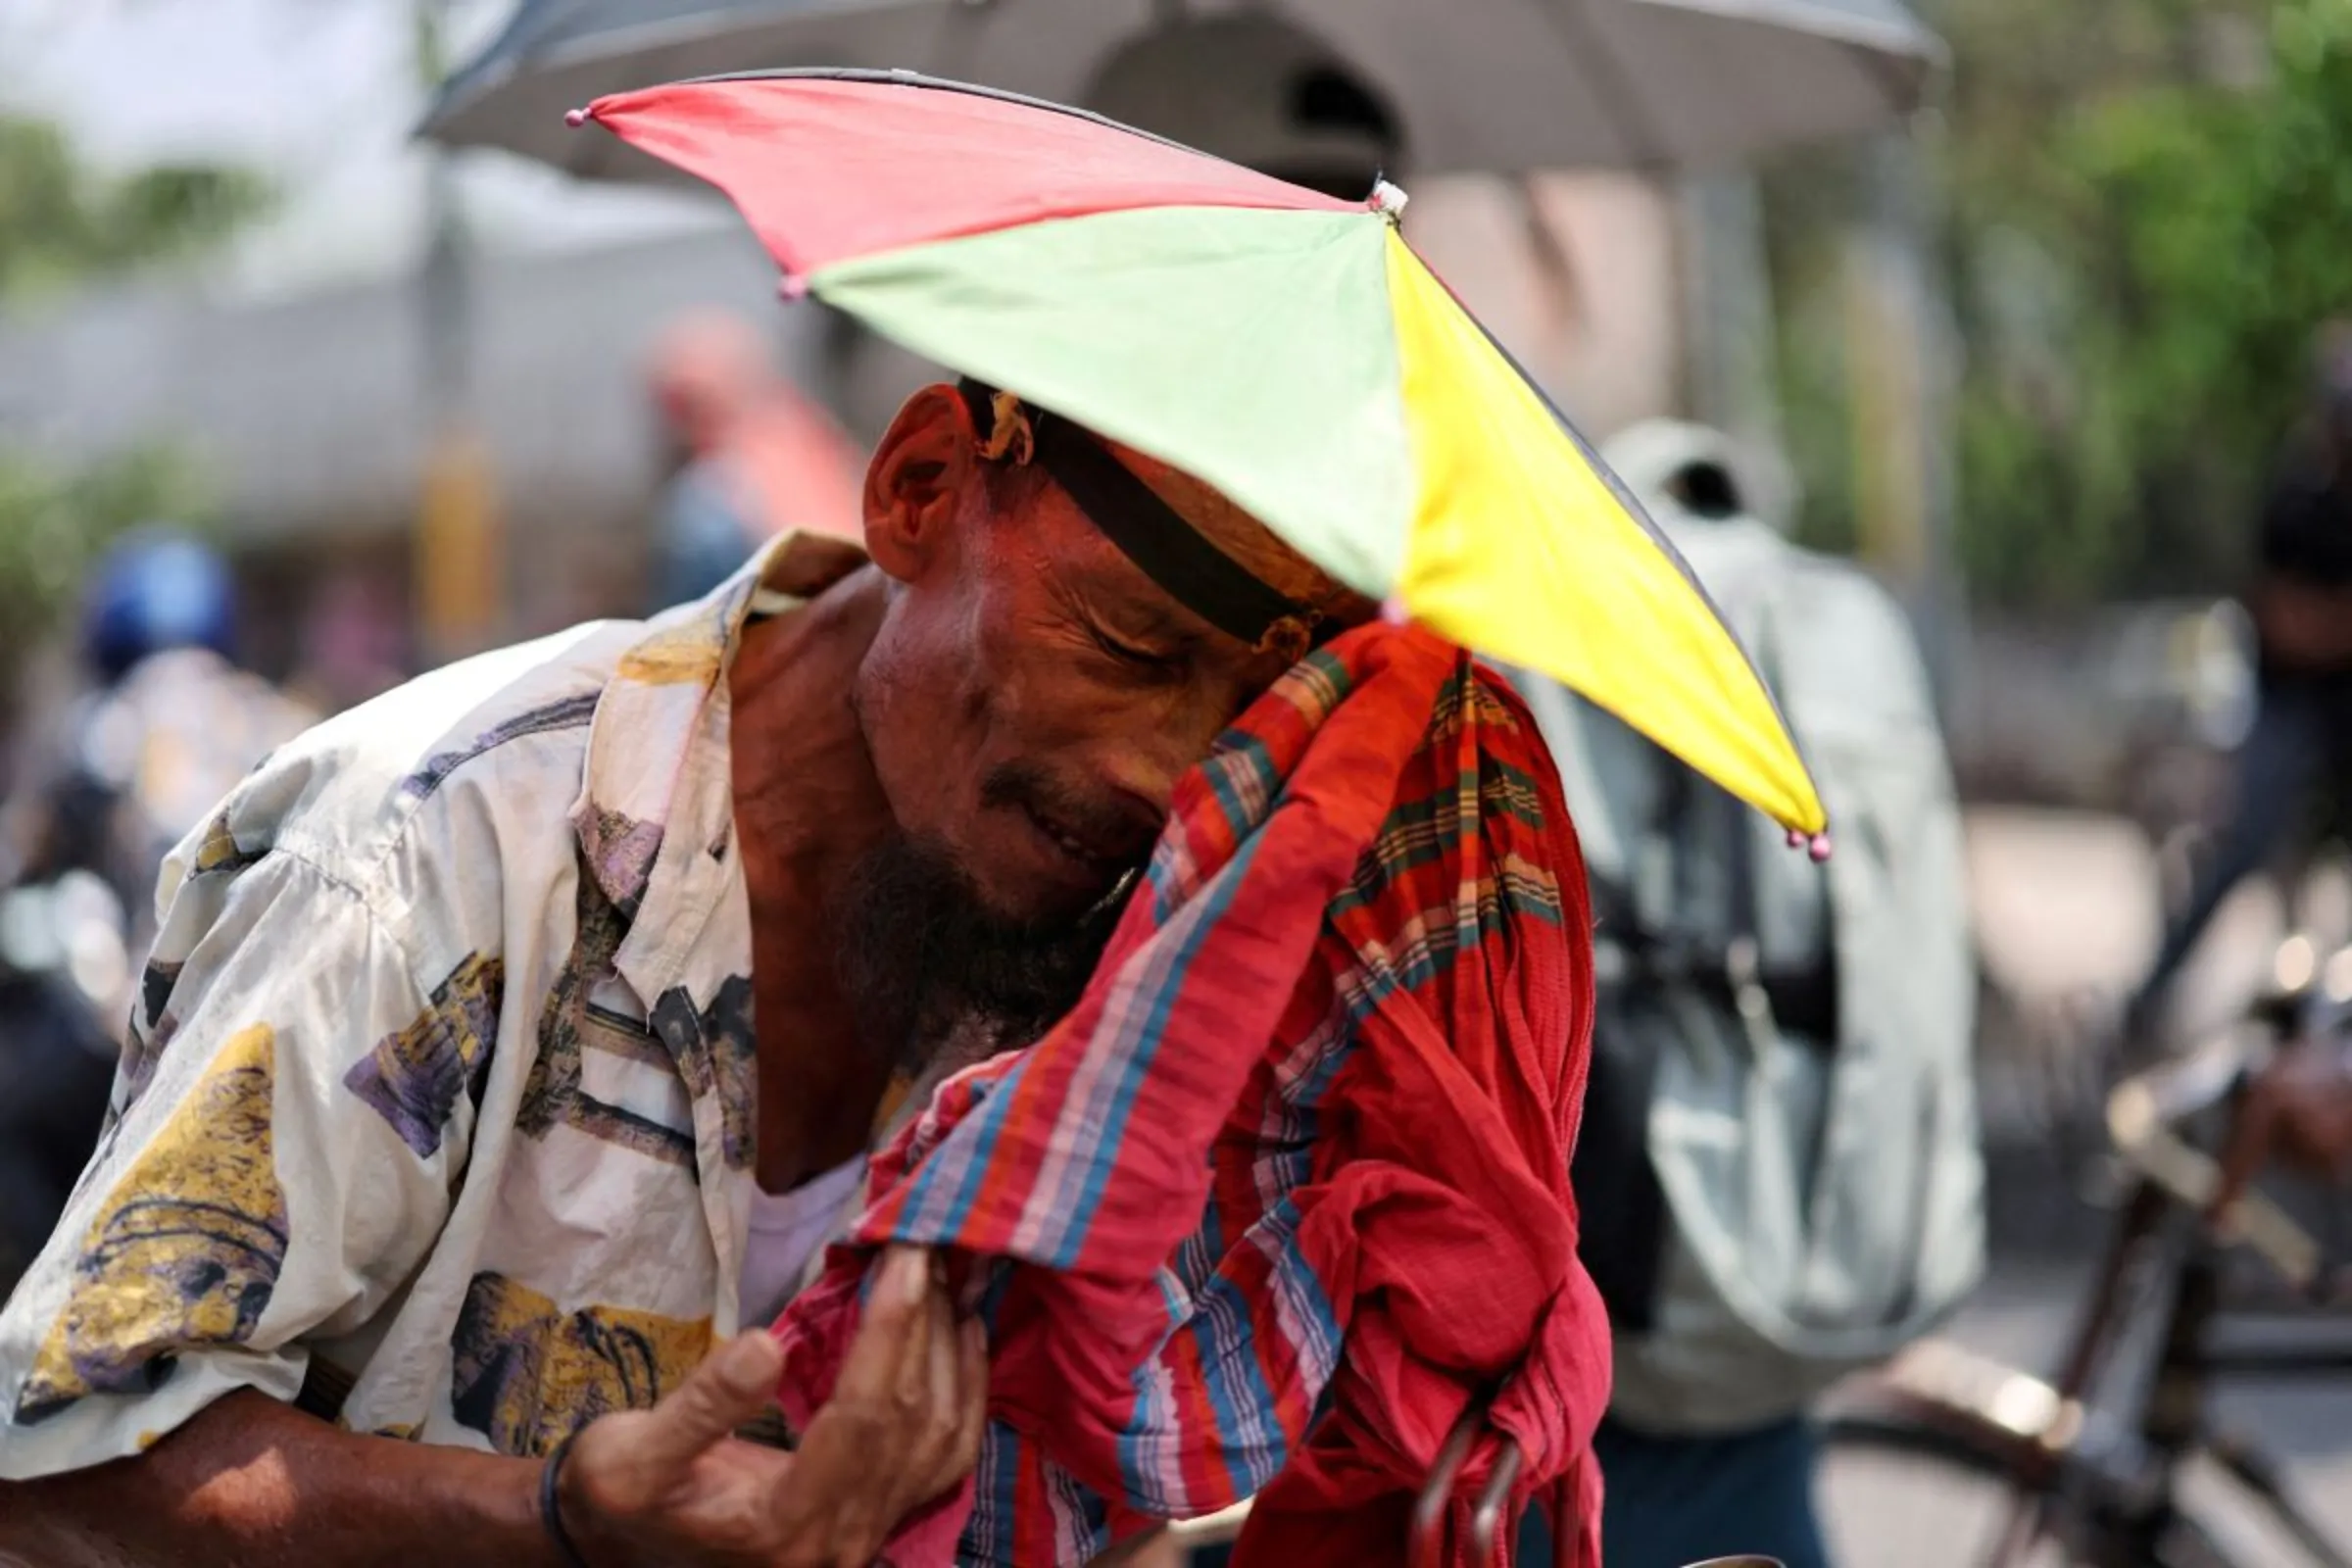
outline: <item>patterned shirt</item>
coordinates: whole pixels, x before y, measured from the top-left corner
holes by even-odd
[[[238,1387],[303,1402],[361,1432],[533,1455],[602,1412],[650,1404],[735,1324],[756,1121],[750,915],[733,835],[726,669],[749,614],[816,591],[861,560],[850,546],[789,535],[710,597],[646,623],[599,623],[437,670],[285,746],[172,854],[158,896],[161,923],[100,1149],[48,1247],[0,1315],[0,1479],[35,1478],[135,1453]]]

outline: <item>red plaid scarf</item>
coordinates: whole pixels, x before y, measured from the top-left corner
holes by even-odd
[[[1596,1563],[1597,1484],[1588,1446],[1609,1387],[1606,1321],[1577,1257],[1568,1163],[1585,1081],[1592,1002],[1585,878],[1555,773],[1534,726],[1506,686],[1426,632],[1382,626],[1351,632],[1308,659],[1252,707],[1178,792],[1170,825],[1083,1002],[1044,1042],[960,1074],[874,1164],[873,1204],[821,1279],[776,1325],[789,1352],[782,1400],[797,1425],[823,1401],[853,1327],[869,1250],[895,1239],[985,1260],[971,1286],[992,1326],[991,1434],[974,1483],[893,1542],[899,1565],[1079,1563],[1151,1519],[1200,1515],[1255,1494],[1237,1564],[1403,1563],[1410,1506],[1450,1428],[1474,1398],[1492,1395],[1488,1435],[1460,1473],[1446,1554],[1467,1563],[1467,1510],[1507,1434],[1526,1458],[1515,1498],[1545,1492],[1562,1520],[1563,1561]]]

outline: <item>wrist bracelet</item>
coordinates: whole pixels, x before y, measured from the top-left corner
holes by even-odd
[[[560,1510],[559,1484],[561,1468],[578,1434],[576,1430],[562,1440],[548,1455],[542,1474],[539,1492],[539,1510],[544,1532],[553,1545],[564,1568],[590,1568],[564,1523]]]

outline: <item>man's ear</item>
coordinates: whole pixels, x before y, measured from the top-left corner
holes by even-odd
[[[964,400],[952,386],[938,383],[916,392],[901,408],[868,464],[863,492],[864,532],[868,555],[887,575],[910,582],[925,572],[950,544],[965,488],[978,478],[978,443]]]

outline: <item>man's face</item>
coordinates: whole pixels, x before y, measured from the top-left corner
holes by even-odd
[[[992,916],[1046,928],[1063,925],[1100,904],[1146,857],[1166,815],[1174,781],[1206,755],[1217,734],[1288,666],[1286,654],[1253,650],[1186,610],[1129,562],[1042,471],[1002,468],[976,457],[968,417],[952,392],[938,389],[911,402],[877,456],[867,501],[869,549],[896,583],[895,597],[861,672],[856,696],[868,746],[891,808],[904,833],[948,855]],[[1330,587],[1212,494],[1180,476],[1147,468],[1145,477],[1222,547],[1295,598],[1327,597]]]

